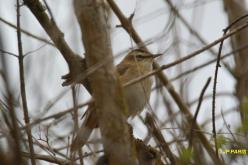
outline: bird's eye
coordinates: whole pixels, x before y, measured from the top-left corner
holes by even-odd
[[[137,57],[136,58],[139,60],[145,59],[144,58],[144,56],[140,54],[135,56]]]

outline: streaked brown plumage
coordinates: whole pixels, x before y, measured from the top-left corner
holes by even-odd
[[[120,81],[122,85],[136,78],[146,74],[152,71],[152,67],[153,59],[161,55],[162,54],[153,55],[146,51],[139,49],[135,49],[128,54],[117,66],[117,71],[119,74]],[[126,100],[128,108],[128,116],[134,116],[144,109],[145,106],[149,100],[151,91],[152,82],[152,78],[147,78],[139,82],[131,85],[124,88],[124,96]],[[94,102],[90,105],[89,105],[85,119],[82,125],[77,133],[76,137],[73,141],[71,148],[72,152],[76,150],[83,146],[87,141],[93,129],[97,127],[97,118],[95,114]]]

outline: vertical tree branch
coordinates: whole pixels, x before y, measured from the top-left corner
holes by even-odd
[[[135,164],[135,157],[134,147],[130,140],[130,136],[124,113],[126,109],[126,105],[123,98],[122,89],[113,64],[113,59],[111,61],[105,64],[102,68],[97,70],[89,76],[89,79],[97,109],[96,110],[99,121],[99,126],[101,131],[105,153],[108,158],[109,164]],[[74,4],[75,12],[81,28],[83,41],[86,52],[86,63],[88,68],[95,64],[103,62],[107,59],[112,59],[112,53],[108,25],[105,17],[104,16],[104,10],[102,5],[102,1],[88,0],[74,0]]]
[[[239,102],[240,113],[243,124],[248,124],[248,112],[243,109],[242,103],[248,96],[248,60],[247,51],[238,51],[234,57],[235,61],[235,77],[237,82],[236,83],[236,95]],[[223,3],[228,17],[229,23],[230,24],[236,19],[246,14],[247,14],[247,10],[245,1],[243,0],[238,0],[240,1],[234,0],[224,0]],[[236,35],[231,38],[231,42],[233,50],[234,50],[245,45],[248,41],[248,30],[243,31],[243,32]],[[238,23],[237,26],[241,25],[239,24],[244,24],[247,20],[243,20]]]
[[[22,103],[23,107],[24,119],[26,126],[27,124],[26,132],[27,130],[28,140],[29,149],[31,157],[30,156],[32,165],[35,165],[34,152],[33,142],[32,135],[31,127],[29,125],[29,120],[28,109],[26,93],[25,86],[24,68],[23,60],[24,60],[23,52],[22,48],[21,33],[20,26],[21,28],[20,21],[20,4],[19,0],[16,0],[17,6],[16,10],[17,12],[17,35],[18,49],[19,57],[18,55],[19,67],[20,84]]]
[[[10,118],[10,131],[11,137],[14,139],[8,139],[9,145],[12,152],[12,154],[10,151],[10,158],[11,158],[10,162],[14,163],[15,161],[16,165],[21,165],[23,162],[23,160],[21,156],[21,143],[20,130],[18,126],[17,119],[14,107],[13,95],[12,95],[9,83],[10,81],[8,71],[8,66],[7,61],[4,55],[2,54],[0,54],[0,60],[2,68],[1,67],[2,72],[2,76],[4,84],[3,87],[6,91],[7,99],[7,103],[8,111]],[[3,46],[2,40],[2,38],[0,35],[0,46],[1,50]]]
[[[19,0],[16,1],[17,5],[17,33],[18,49],[19,57],[18,55],[19,67],[20,85],[21,95],[23,107],[24,117],[25,123],[27,126],[26,130],[27,132],[29,147],[31,158],[30,156],[32,165],[35,165],[34,152],[32,136],[31,128],[29,125],[30,121],[29,118],[27,102],[26,95],[25,84],[24,69],[24,65],[23,61],[24,61],[23,51],[21,39],[20,22],[20,4]]]
[[[72,93],[73,105],[73,109],[72,116],[74,123],[74,130],[73,135],[74,137],[74,133],[78,131],[79,128],[78,123],[78,106],[76,94],[76,90],[75,86],[72,86],[71,89]],[[78,151],[80,163],[80,165],[81,165],[85,164],[83,162],[83,154],[81,149],[78,150]]]

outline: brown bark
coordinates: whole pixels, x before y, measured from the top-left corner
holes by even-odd
[[[234,57],[235,61],[235,66],[234,70],[236,81],[236,96],[239,102],[241,118],[243,122],[248,121],[248,116],[245,112],[245,109],[242,108],[242,105],[245,99],[248,95],[248,60],[247,51],[243,50],[243,51],[236,52]],[[225,10],[228,16],[229,24],[233,22],[236,19],[248,13],[246,8],[245,1],[243,0],[225,0],[223,1],[225,9]],[[248,43],[248,29],[245,29],[231,38],[231,42],[233,50],[243,46]],[[246,23],[247,19],[244,20],[237,24],[238,25]]]
[[[86,53],[86,64],[88,68],[101,63],[104,65],[89,75],[89,80],[97,108],[96,112],[99,120],[99,126],[101,131],[105,153],[107,155],[109,164],[135,164],[135,159],[134,148],[130,141],[130,136],[126,122],[126,118],[124,114],[126,106],[122,94],[122,89],[113,64],[113,59],[109,31],[106,19],[104,16],[104,8],[101,1],[89,0],[74,0],[75,11],[82,31],[82,38]]]

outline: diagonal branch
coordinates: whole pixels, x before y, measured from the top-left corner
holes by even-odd
[[[83,74],[82,70],[86,69],[83,59],[79,56],[75,54],[66,42],[64,38],[64,35],[54,21],[54,20],[49,18],[45,11],[46,10],[43,5],[38,1],[40,0],[24,0],[24,4],[28,7],[39,22],[48,35],[51,39],[66,61],[69,66],[70,73],[66,75],[62,78],[67,79],[65,80],[65,84],[72,83],[70,82],[75,82],[75,80],[78,76]]]
[[[43,5],[38,1],[40,0],[24,0],[24,4],[28,6],[28,7],[39,22],[51,39],[54,43],[65,59],[68,63],[71,61],[72,56],[76,55],[75,54],[68,45],[64,39],[64,35],[60,30],[53,20],[49,18],[45,11],[46,10]]]
[[[190,112],[187,106],[183,101],[180,96],[174,89],[174,88],[170,82],[169,81],[166,75],[161,72],[158,72],[157,75],[160,80],[162,83],[168,90],[170,94],[176,103],[183,114],[187,117],[189,123],[190,122],[193,120],[193,116]],[[126,18],[120,10],[116,4],[113,0],[107,0],[112,9],[115,13],[119,19],[122,24],[123,27],[130,35],[138,45],[144,45],[141,43],[143,43],[141,39],[137,33],[129,19]],[[212,148],[210,144],[207,139],[203,133],[199,132],[199,134],[198,135],[202,143],[206,149],[213,160],[216,164],[222,164],[222,162],[216,157],[215,153]],[[154,62],[154,67],[155,69],[159,69],[160,68],[159,64],[155,63]],[[195,128],[200,130],[199,124],[198,126],[196,123]]]
[[[171,9],[175,14],[181,21],[184,25],[189,31],[191,33],[204,45],[207,45],[207,42],[201,37],[203,36],[199,36],[201,35],[191,27],[189,22],[187,22],[187,21],[178,11],[171,1],[172,0],[164,0],[167,2]],[[234,74],[232,70],[229,65],[228,65],[222,61],[224,66],[225,66],[225,67],[229,72],[230,73],[231,73],[233,77],[234,75]],[[211,49],[208,49],[211,54],[212,52],[212,54],[217,56],[218,54],[214,49],[210,48]]]

